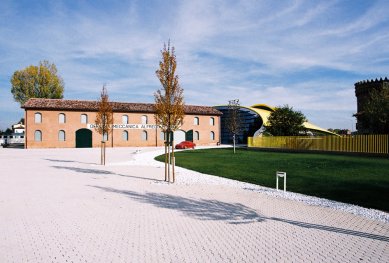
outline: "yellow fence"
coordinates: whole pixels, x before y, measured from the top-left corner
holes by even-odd
[[[334,136],[312,137],[286,136],[262,137],[248,137],[248,147],[269,148],[273,148],[295,150],[310,150],[325,151],[348,152],[363,153],[384,154],[388,154],[389,139],[389,135],[357,135],[353,136],[342,137]]]

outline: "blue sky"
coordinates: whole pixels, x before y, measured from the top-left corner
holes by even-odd
[[[309,0],[261,1],[218,0],[174,1],[90,1],[86,0],[72,1],[35,1],[1,0],[0,5],[0,129],[5,129],[20,119],[24,114],[18,103],[14,102],[11,92],[10,78],[15,71],[45,60],[55,63],[65,83],[64,99],[98,99],[101,88],[106,82],[111,101],[140,102],[153,102],[153,93],[161,87],[155,75],[164,42],[170,39],[176,50],[178,65],[177,71],[187,104],[212,105],[226,104],[231,99],[239,98],[242,106],[263,103],[275,106],[287,104],[304,113],[311,122],[324,128],[351,128],[355,122],[352,114],[356,112],[356,100],[354,90],[354,83],[362,80],[389,76],[389,1],[360,0],[318,1]]]

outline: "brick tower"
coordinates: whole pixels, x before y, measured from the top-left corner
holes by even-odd
[[[387,77],[385,77],[385,79],[366,80],[358,82],[354,84],[355,88],[355,92],[357,99],[357,113],[354,115],[357,119],[356,129],[357,129],[359,133],[366,133],[367,131],[367,127],[365,127],[363,122],[361,120],[360,116],[363,114],[365,106],[370,97],[370,93],[373,89],[382,90],[385,86],[389,85],[389,81]]]

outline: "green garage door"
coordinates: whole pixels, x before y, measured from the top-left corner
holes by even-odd
[[[190,141],[193,142],[193,130],[190,130],[186,132],[185,139],[186,141]]]
[[[76,148],[88,148],[92,147],[92,131],[88,129],[80,129],[76,131]]]

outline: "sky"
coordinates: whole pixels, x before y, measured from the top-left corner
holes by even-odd
[[[323,128],[342,128],[355,130],[356,101],[354,84],[362,80],[389,77],[389,0],[328,0],[324,1],[306,0],[282,0],[278,1],[256,0],[200,0],[162,1],[68,0],[58,1],[0,0],[0,129],[4,130],[20,120],[25,113],[12,97],[10,79],[15,71],[45,60],[55,64],[65,84],[64,99],[98,100],[103,85],[106,84],[111,101],[153,103],[154,99],[153,93],[162,87],[155,74],[159,64],[163,45],[169,41],[175,47],[177,60],[177,71],[184,94],[186,104],[211,106],[227,104],[229,100],[239,99],[241,105],[248,106],[260,103],[276,106],[288,105],[305,114],[309,121]]]

